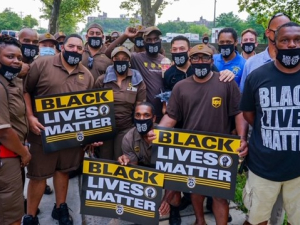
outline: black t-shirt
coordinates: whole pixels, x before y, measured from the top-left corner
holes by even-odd
[[[262,66],[255,70],[247,77],[240,107],[241,111],[255,111],[255,117],[252,134],[249,143],[249,152],[247,158],[247,163],[251,171],[261,177],[274,181],[284,181],[293,179],[300,176],[300,84],[300,71],[293,74],[286,74],[280,71],[275,66],[273,61]]]

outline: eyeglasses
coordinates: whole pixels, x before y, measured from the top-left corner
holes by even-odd
[[[200,61],[200,60],[205,63],[209,62],[211,60],[211,56],[205,55],[201,56],[195,55],[197,56],[191,56],[190,59],[192,63],[195,63]]]
[[[88,66],[91,70],[93,67],[94,58],[89,56],[88,59]]]
[[[283,16],[287,17],[289,20],[290,18],[287,14],[280,12],[278,13],[277,13],[271,17],[271,19],[269,21],[268,25],[268,29],[275,32],[274,30],[269,29],[271,23],[274,19],[278,17]]]

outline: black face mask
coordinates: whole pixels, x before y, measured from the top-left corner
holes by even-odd
[[[228,58],[234,51],[234,44],[230,44],[228,45],[219,45],[219,47],[218,45],[219,51],[224,58]]]
[[[159,41],[160,42],[152,43],[144,43],[146,52],[151,55],[156,55],[160,52],[161,46],[161,42]]]
[[[196,63],[191,65],[194,73],[197,77],[198,78],[203,79],[210,73],[211,69],[211,64],[209,63]]]
[[[64,42],[58,42],[56,45],[56,49],[60,52],[61,52],[61,46],[63,46]]]
[[[146,134],[152,129],[153,125],[153,118],[148,119],[142,120],[134,119],[134,123],[136,127],[138,132],[140,133],[138,134],[144,135]]]
[[[37,54],[38,56],[39,50],[39,46],[30,44],[22,44],[22,45],[21,49],[23,57],[29,60],[32,60]]]
[[[295,68],[300,62],[300,48],[288,49],[278,49],[277,47],[278,54],[277,52],[276,58],[283,67],[291,69],[291,68]]]
[[[88,37],[88,45],[92,48],[97,48],[101,47],[102,43],[103,42],[102,37]]]
[[[76,52],[68,51],[64,50],[63,55],[63,57],[68,64],[72,66],[74,66],[78,64],[82,59],[82,54],[80,54]]]
[[[242,47],[243,51],[247,54],[251,54],[255,49],[255,43],[243,43],[241,47]]]
[[[4,65],[1,63],[0,62],[1,67],[0,68],[0,74],[6,78],[6,79],[10,81],[14,79],[14,78],[18,76],[19,72],[20,72],[22,67],[16,68]]]
[[[203,38],[203,43],[206,44],[210,41],[209,40],[208,38]]]
[[[124,75],[127,71],[129,67],[129,61],[114,61],[114,68],[116,72],[120,75]]]
[[[142,37],[138,37],[134,39],[134,43],[137,48],[143,48],[144,46],[144,42]]]
[[[176,66],[181,67],[185,65],[188,60],[188,53],[186,52],[182,52],[178,53],[172,53],[172,59],[174,62]]]

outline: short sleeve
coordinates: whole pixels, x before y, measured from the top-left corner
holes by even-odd
[[[42,65],[38,65],[37,61],[38,62],[39,60],[37,59],[37,60],[33,62],[30,66],[29,72],[25,78],[24,85],[24,93],[28,93],[30,94],[34,92],[36,88],[36,86],[38,82],[40,74],[39,67],[42,67]]]
[[[129,160],[130,158],[130,163],[133,163],[138,164],[138,157],[135,152],[132,146],[133,137],[132,136],[132,132],[128,132],[124,137],[122,141],[122,150],[124,155],[128,156]]]
[[[10,118],[8,104],[7,93],[5,89],[1,83],[0,86],[0,97],[1,95],[0,102],[0,129],[3,129],[11,127],[10,122]]]
[[[234,80],[232,81],[231,81],[229,85],[230,85],[230,92],[228,96],[229,96],[229,116],[234,116],[240,113],[239,106],[241,98],[241,94],[237,84]]]
[[[167,106],[167,110],[166,112],[170,118],[171,118],[177,121],[180,121],[182,117],[182,113],[180,107],[181,104],[179,104],[180,92],[179,88],[178,87],[178,82],[174,87],[172,92]]]
[[[94,85],[94,88],[103,88],[104,86],[103,82],[105,74],[104,76],[104,74],[100,76],[99,76],[96,81]]]
[[[136,99],[137,102],[142,102],[146,100],[146,86],[143,80],[139,85],[138,87],[138,91]]]

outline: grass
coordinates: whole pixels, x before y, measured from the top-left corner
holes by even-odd
[[[237,204],[239,209],[245,213],[247,213],[248,210],[247,209],[244,205],[243,202],[243,189],[246,183],[246,176],[244,172],[242,174],[238,174],[237,179],[236,187],[235,196],[234,202]],[[287,225],[287,216],[285,215],[284,221],[282,225]]]

